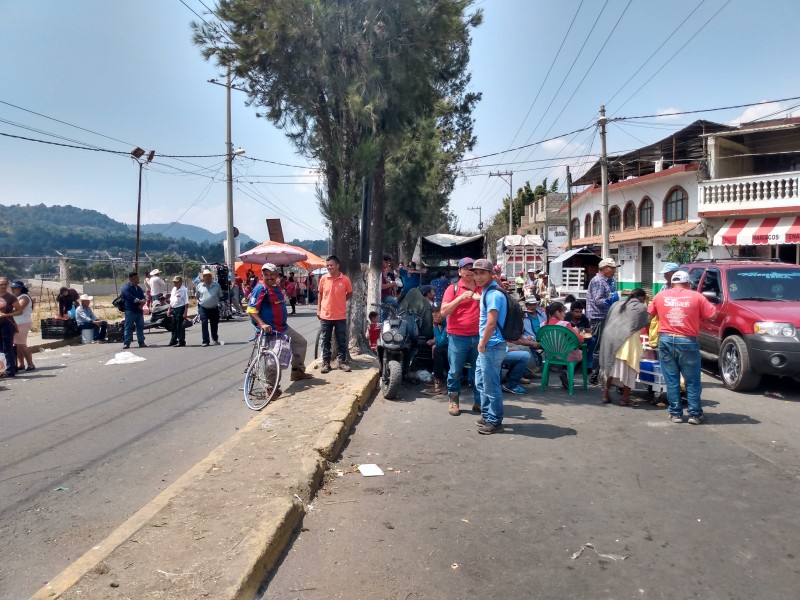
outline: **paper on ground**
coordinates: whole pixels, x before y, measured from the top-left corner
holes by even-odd
[[[114,358],[105,363],[106,365],[125,364],[129,364],[137,362],[147,360],[144,358],[136,355],[131,352],[120,352],[116,353]]]
[[[375,464],[360,464],[358,467],[359,472],[364,476],[368,477],[377,476],[383,476],[384,472]]]

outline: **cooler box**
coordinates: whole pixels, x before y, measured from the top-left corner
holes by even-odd
[[[645,359],[640,360],[640,366],[639,381],[657,384],[663,382],[663,377],[661,373],[660,363],[657,360]]]

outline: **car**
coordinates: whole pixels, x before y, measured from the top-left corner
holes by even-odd
[[[791,377],[800,382],[800,265],[760,260],[726,259],[712,259],[685,264],[680,269],[688,272],[692,289],[699,291],[720,309],[714,318],[700,322],[699,343],[703,357],[718,361],[720,375],[726,388],[733,391],[745,391],[754,389],[760,384],[763,374]]]

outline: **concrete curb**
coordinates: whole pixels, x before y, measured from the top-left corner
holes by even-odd
[[[254,416],[248,424],[161,493],[108,536],[32,596],[30,600],[91,598],[96,599],[180,599],[206,597],[224,600],[251,600],[265,577],[275,565],[305,513],[305,507],[319,488],[329,460],[337,457],[360,410],[369,399],[379,378],[374,359],[354,359],[352,374],[335,371],[325,376],[323,387],[310,380],[293,384],[282,398]]]

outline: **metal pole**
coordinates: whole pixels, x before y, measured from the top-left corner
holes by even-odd
[[[513,227],[512,223],[513,213],[513,204],[514,200],[513,193],[513,172],[509,172],[509,191],[510,195],[509,212],[509,229],[508,234],[513,236]]]
[[[136,234],[135,257],[134,271],[138,273],[139,261],[140,239],[141,211],[141,198],[142,176],[143,165],[137,158],[137,162],[139,167],[138,193],[137,208],[137,223]]]
[[[567,173],[566,177],[567,185],[567,199],[568,207],[567,205],[568,219],[568,231],[567,250],[572,250],[572,205],[571,207],[572,199],[572,194],[571,187],[572,183],[570,170],[568,165],[566,169]]]
[[[228,266],[230,276],[234,275],[235,260],[234,251],[233,197],[232,167],[233,155],[233,150],[231,140],[231,71],[229,65],[227,71],[226,94],[226,142],[227,184],[227,235],[226,242]]]
[[[600,111],[600,117],[598,122],[600,126],[601,142],[601,214],[602,236],[602,258],[610,258],[610,239],[608,217],[608,169],[606,145],[606,127],[605,106],[601,104]]]

